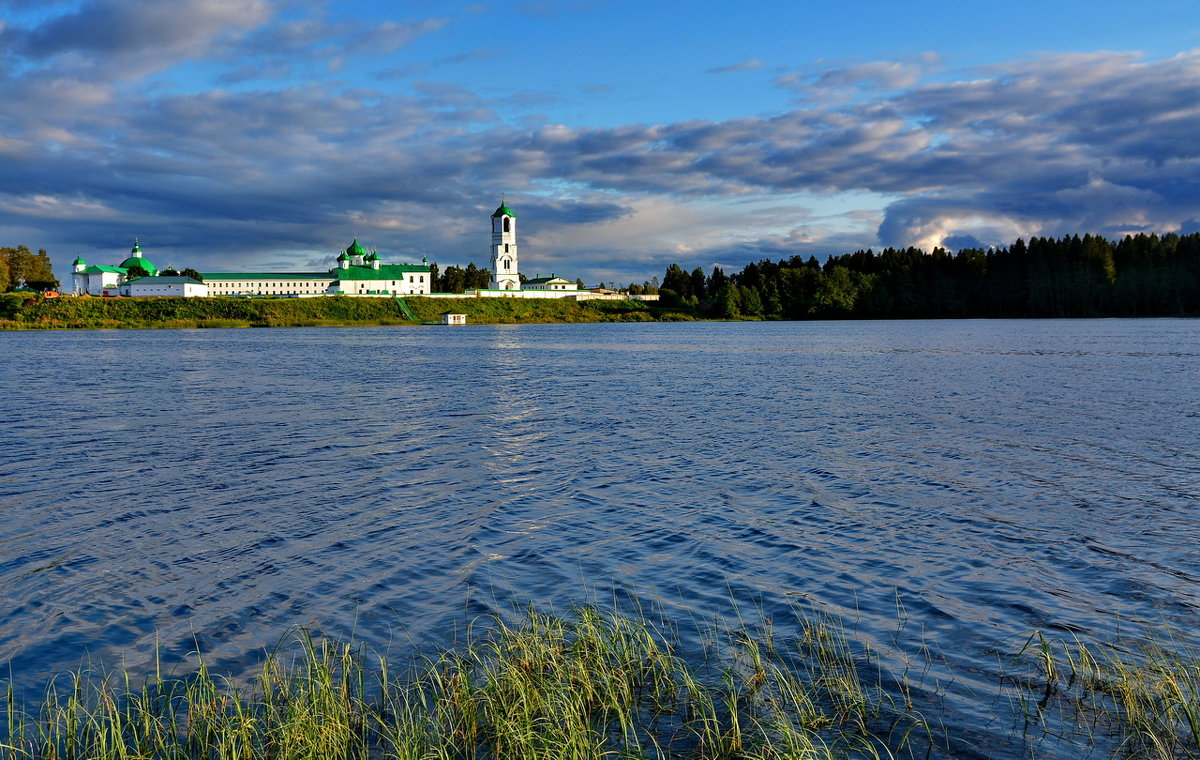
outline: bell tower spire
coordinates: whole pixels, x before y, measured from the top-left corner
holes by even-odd
[[[502,197],[501,205],[491,216],[492,231],[491,238],[491,262],[492,278],[489,284],[489,289],[504,290],[522,290],[518,270],[518,250],[516,232],[516,217]]]

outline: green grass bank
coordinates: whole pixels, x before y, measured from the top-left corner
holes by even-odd
[[[285,298],[121,298],[75,297],[44,298],[25,294],[0,295],[0,329],[15,330],[46,329],[76,329],[351,326],[415,324],[395,299],[379,298],[327,297],[303,299]],[[440,313],[449,310],[466,313],[470,324],[562,323],[636,321],[672,321],[692,319],[690,315],[633,301],[572,301],[553,299],[435,299],[417,297],[404,299],[417,323],[438,322]]]
[[[846,631],[839,619],[812,610],[800,612],[798,635],[780,641],[770,627],[713,633],[703,663],[685,662],[670,626],[585,605],[560,616],[531,610],[513,625],[498,620],[472,628],[463,643],[395,671],[385,658],[349,644],[314,640],[302,631],[269,653],[250,683],[239,683],[212,673],[204,665],[184,676],[155,675],[140,681],[127,672],[78,671],[51,681],[42,703],[27,709],[0,681],[0,758],[7,760],[203,760],[454,760],[472,758],[499,760],[764,760],[943,756],[951,745],[937,719],[937,691],[922,691],[920,662],[910,663],[903,673],[889,673],[869,646]],[[1195,758],[1200,750],[1200,666],[1194,652],[1128,642],[1095,648],[1033,635],[1024,648],[1006,657],[1004,684],[1026,738],[1032,728],[1068,741],[1084,757]]]

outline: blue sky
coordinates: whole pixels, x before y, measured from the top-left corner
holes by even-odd
[[[0,6],[0,244],[49,249],[60,279],[76,254],[95,264],[120,261],[136,235],[155,264],[213,270],[324,269],[354,235],[392,262],[429,258],[443,265],[487,264],[488,216],[503,194],[521,219],[522,271],[627,283],[661,275],[666,265],[738,268],[754,259],[843,253],[866,247],[1006,244],[1018,236],[1198,231],[1200,226],[1200,10],[1194,2],[840,2],[627,2],[620,0],[383,3],[264,0],[9,0]]]

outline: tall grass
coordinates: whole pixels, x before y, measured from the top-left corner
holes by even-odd
[[[519,626],[497,621],[483,634],[394,675],[387,660],[349,645],[315,640],[302,632],[267,656],[254,683],[238,684],[213,675],[203,662],[188,678],[154,677],[139,685],[126,673],[77,672],[51,682],[41,706],[29,713],[15,702],[11,683],[6,692],[1,757],[62,760],[322,758],[557,760],[613,758],[694,758],[698,760],[773,760],[777,758],[888,757],[908,747],[908,731],[925,728],[919,718],[896,709],[878,684],[865,684],[842,629],[830,620],[813,618],[802,640],[785,647],[740,632],[719,649],[721,660],[690,668],[676,653],[672,636],[641,620],[582,606],[564,617],[528,611]]]
[[[11,682],[0,688],[0,758],[51,760],[466,760],[620,760],[624,759],[755,760],[921,757],[946,742],[909,706],[905,679],[886,672],[867,646],[847,633],[837,617],[802,611],[795,636],[778,640],[768,625],[710,636],[707,658],[689,665],[678,652],[678,636],[642,616],[628,617],[586,605],[561,616],[527,610],[517,624],[496,620],[468,635],[461,645],[407,664],[398,675],[386,659],[353,645],[315,639],[301,630],[267,654],[253,679],[240,683],[213,674],[204,662],[184,678],[156,674],[139,683],[128,672],[77,671],[52,680],[39,704],[29,709],[17,702]],[[1113,747],[1113,756],[1162,760],[1200,757],[1200,666],[1194,652],[1176,641],[1102,646],[1050,640],[1038,632],[1019,651],[1018,703],[1048,730],[1079,732],[1068,744],[1094,754],[1095,746]]]
[[[1037,700],[1023,697],[1020,701],[1026,714],[1040,722],[1074,724],[1079,732],[1093,738],[1098,734],[1115,739],[1122,757],[1163,759],[1200,758],[1200,652],[1178,640],[1122,640],[1112,644],[1090,645],[1078,640],[1065,641],[1048,639],[1042,632],[1036,632],[1018,653],[1030,669],[1018,683],[1020,696],[1037,695]]]

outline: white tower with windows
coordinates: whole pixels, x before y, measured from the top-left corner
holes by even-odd
[[[516,216],[503,201],[491,217],[492,228],[491,243],[491,265],[492,277],[488,288],[495,290],[521,290],[521,284],[518,272],[518,249],[516,237]]]

